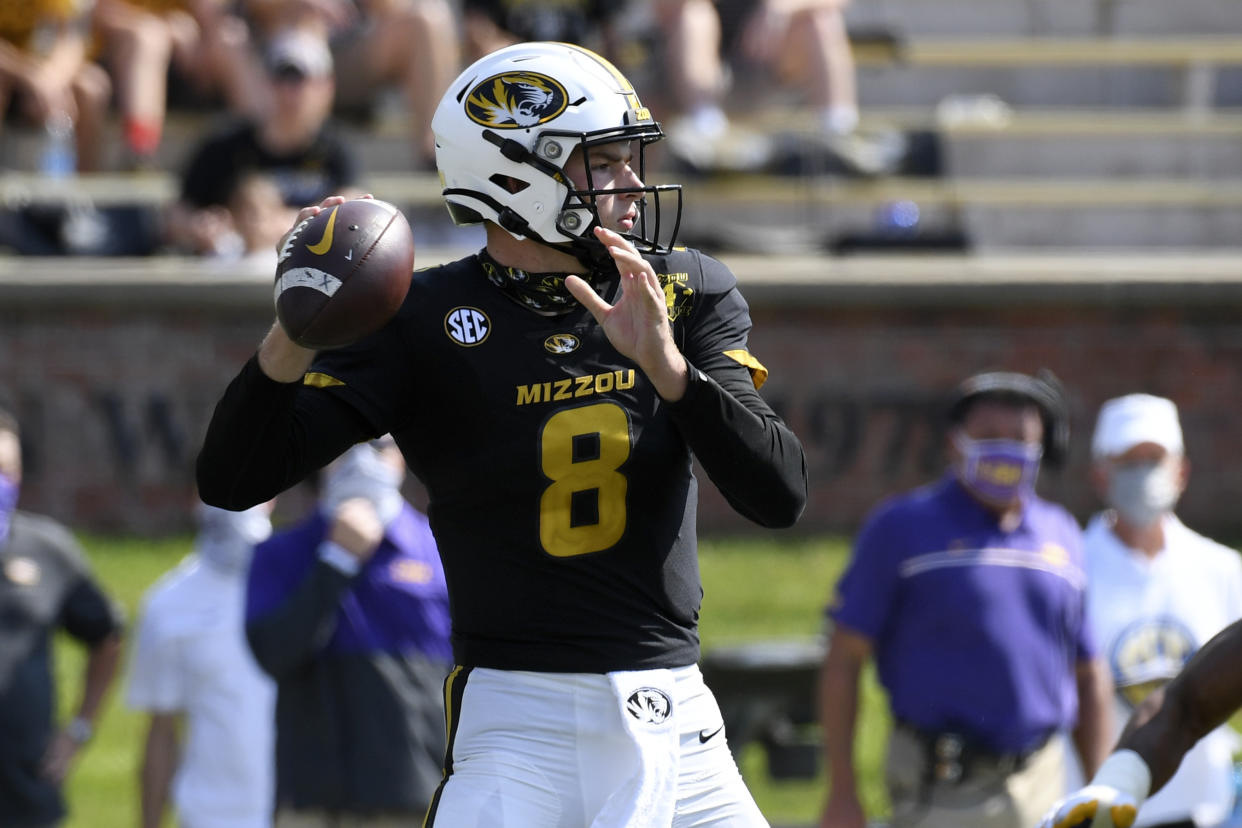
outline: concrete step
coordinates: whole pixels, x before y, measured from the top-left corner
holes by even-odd
[[[1178,110],[1122,108],[1109,109],[1015,109],[993,95],[958,95],[940,102],[939,106],[886,108],[876,107],[865,109],[861,128],[864,134],[895,130],[907,134],[932,131],[937,135],[945,174],[957,177],[988,176],[1088,176],[1094,178],[1153,177],[1207,179],[1242,176],[1242,112],[1220,111],[1192,116]],[[736,122],[735,127],[755,132],[779,123],[789,131],[808,136],[817,128],[811,113],[765,111]]]
[[[1132,34],[1136,35],[1207,34],[1242,31],[1242,5],[1234,0],[1180,0],[1176,4],[1163,0],[995,0],[938,0],[934,4],[922,0],[879,0],[872,2],[851,4],[846,11],[847,23],[856,28],[890,26],[909,33],[954,36],[973,34],[1039,35],[1066,34]]]

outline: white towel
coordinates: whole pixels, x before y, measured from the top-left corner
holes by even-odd
[[[617,671],[608,675],[625,727],[634,744],[638,759],[634,774],[609,797],[591,824],[591,828],[670,828],[675,812],[679,757],[679,732],[676,725],[675,678],[670,670]]]

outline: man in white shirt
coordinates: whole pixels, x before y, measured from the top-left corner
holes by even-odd
[[[254,545],[270,535],[270,502],[238,513],[199,504],[200,530],[193,553],[158,581],[146,594],[133,654],[127,700],[129,706],[151,714],[141,772],[142,828],[159,828],[170,797],[181,828],[270,828],[274,803],[274,684],[256,665],[246,642],[243,623],[246,574]]]
[[[1173,678],[1192,654],[1214,635],[1242,615],[1242,561],[1237,553],[1187,528],[1173,512],[1190,476],[1177,409],[1171,400],[1144,394],[1132,394],[1107,401],[1100,410],[1092,445],[1092,485],[1109,508],[1090,519],[1085,535],[1089,619],[1113,675],[1118,732],[1144,697]],[[1217,825],[1228,815],[1233,799],[1231,774],[1236,735],[1225,726],[1209,734],[1187,754],[1178,771],[1162,790],[1145,803],[1135,825],[1141,828],[1191,828]]]

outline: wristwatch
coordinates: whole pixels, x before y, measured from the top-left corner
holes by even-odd
[[[66,724],[65,729],[66,734],[71,740],[80,745],[89,741],[93,735],[93,726],[89,720],[81,716],[77,716],[72,719]]]

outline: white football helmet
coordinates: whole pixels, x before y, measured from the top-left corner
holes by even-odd
[[[675,241],[681,218],[681,185],[662,185],[623,190],[577,190],[562,170],[575,146],[634,140],[638,177],[644,178],[644,147],[665,137],[629,82],[610,62],[590,51],[568,43],[532,42],[505,47],[476,61],[455,80],[441,100],[433,117],[437,164],[448,209],[456,224],[475,224],[488,219],[519,238],[528,238],[567,249],[589,265],[607,255],[590,230],[599,223],[592,196],[642,191],[639,220],[629,237],[642,252],[667,252]]]

